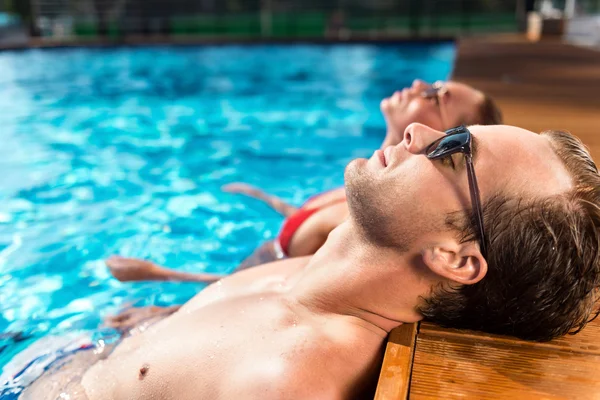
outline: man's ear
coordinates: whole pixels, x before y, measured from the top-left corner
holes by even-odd
[[[478,282],[485,277],[487,270],[487,263],[485,259],[482,255],[476,242],[459,243],[452,241],[439,243],[431,247],[427,248],[422,252],[423,256],[423,261],[429,268],[434,273],[447,279],[463,285],[470,285]]]

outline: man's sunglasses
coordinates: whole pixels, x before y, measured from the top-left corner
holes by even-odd
[[[472,157],[472,136],[470,131],[464,126],[460,126],[446,131],[446,135],[435,141],[426,148],[426,152],[427,158],[432,160],[439,159],[450,156],[457,153],[463,153],[465,158],[471,201],[479,231],[479,240],[482,254],[485,259],[487,254],[483,221],[483,215],[480,194],[474,169]]]

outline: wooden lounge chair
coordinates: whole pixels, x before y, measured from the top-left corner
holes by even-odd
[[[429,323],[403,325],[392,332],[389,337],[375,398],[379,400],[406,399],[437,399],[450,398],[473,399],[600,399],[600,321],[594,321],[577,335],[569,336],[545,343],[536,343],[476,332],[445,329]]]

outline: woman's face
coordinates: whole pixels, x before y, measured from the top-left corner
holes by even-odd
[[[417,79],[413,82],[412,86],[396,92],[390,97],[383,99],[380,106],[388,127],[388,134],[395,134],[399,143],[406,127],[413,122],[421,123],[437,130],[443,131],[459,125],[465,121],[477,121],[477,109],[483,98],[483,94],[467,85],[455,82],[435,83],[441,86],[441,90],[437,91],[430,90],[432,85]]]

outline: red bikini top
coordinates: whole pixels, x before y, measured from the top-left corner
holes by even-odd
[[[338,203],[345,202],[346,200],[345,196],[342,198],[337,198],[318,207],[309,208],[310,203],[319,197],[324,195],[329,192],[325,192],[312,197],[303,204],[303,206],[285,220],[277,239],[280,247],[284,255],[288,256],[289,247],[291,240],[298,229],[311,215],[322,209]]]

